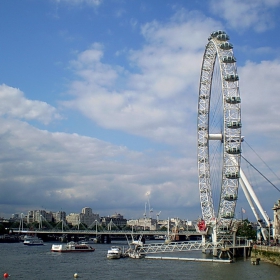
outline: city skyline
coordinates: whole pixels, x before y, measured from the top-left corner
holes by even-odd
[[[234,47],[240,83],[242,130],[245,140],[242,146],[242,155],[266,176],[274,185],[279,186],[279,148],[278,141],[280,131],[278,103],[280,105],[279,86],[280,59],[278,38],[280,1],[249,0],[245,4],[240,0],[234,2],[227,0],[194,1],[172,0],[153,1],[85,0],[13,0],[0,3],[0,117],[0,215],[5,217],[37,208],[78,212],[84,205],[103,213],[120,213],[129,218],[140,216],[150,207],[154,216],[161,211],[161,218],[176,217],[193,220],[201,215],[198,184],[197,159],[197,112],[198,90],[203,53],[210,33],[216,30],[226,30]],[[279,198],[279,191],[261,177],[249,169],[246,162],[242,161],[244,171],[251,182],[263,208],[272,219],[272,207]],[[243,193],[240,188],[236,211],[236,217],[241,217],[243,208],[251,221],[253,216]],[[216,202],[219,196],[218,190],[213,190],[213,198]]]

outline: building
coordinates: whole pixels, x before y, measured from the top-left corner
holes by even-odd
[[[27,219],[26,219],[28,224],[31,223],[40,223],[44,221],[51,222],[52,222],[53,218],[53,216],[52,212],[43,210],[30,210],[27,215]]]
[[[66,216],[66,219],[67,223],[72,225],[73,226],[77,226],[81,224],[81,223],[87,225],[85,226],[90,227],[94,225],[95,221],[98,221],[98,223],[100,219],[99,214],[95,214],[93,213],[91,208],[87,207],[83,208],[81,213],[70,213],[70,214]]]
[[[111,229],[115,227],[119,229],[120,229],[126,226],[127,224],[127,219],[124,219],[122,215],[118,213],[116,213],[112,215],[107,217],[102,217],[101,222],[102,222],[102,226]]]
[[[86,207],[82,209],[81,222],[85,224],[89,227],[91,227],[95,222],[96,221],[100,222],[99,221],[99,214],[95,214],[93,213],[91,208],[87,207]]]
[[[70,214],[66,216],[67,225],[68,224],[69,224],[73,226],[78,226],[81,222],[81,213],[77,214],[78,213],[70,213]]]
[[[141,219],[129,220],[127,223],[127,225],[132,227],[133,229],[138,230],[156,230],[157,228],[157,220],[150,218],[139,218]]]
[[[62,211],[60,211],[52,213],[53,221],[56,223],[58,223],[62,221],[66,221],[66,212]]]
[[[280,235],[280,198],[274,205],[274,207],[272,208],[274,212],[274,218],[273,233],[273,237],[276,241],[277,238],[279,243]]]

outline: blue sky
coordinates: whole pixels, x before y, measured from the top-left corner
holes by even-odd
[[[91,207],[95,213],[105,216],[118,212],[129,218],[137,218],[143,215],[145,204],[149,198],[154,217],[161,210],[161,218],[178,217],[185,219],[195,219],[201,215],[197,175],[196,128],[198,89],[203,52],[210,33],[216,30],[224,30],[229,34],[237,62],[242,102],[242,133],[247,141],[242,145],[243,155],[265,174],[275,185],[279,185],[279,136],[280,132],[278,104],[280,100],[279,24],[280,0],[214,1],[141,0],[1,0],[0,5],[0,179],[0,215],[7,217],[13,213],[24,213],[32,209],[44,209],[53,211],[80,212],[83,207]],[[263,207],[272,218],[272,208],[275,201],[280,198],[278,191],[249,170],[248,176]],[[249,218],[253,218],[241,189],[236,212],[238,218],[242,206]],[[272,173],[259,157],[271,168]],[[258,155],[253,152],[246,143],[250,145]],[[246,174],[247,168],[245,164],[243,169]]]

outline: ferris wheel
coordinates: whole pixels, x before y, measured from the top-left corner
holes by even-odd
[[[234,217],[238,193],[240,173],[241,144],[242,140],[241,133],[241,102],[239,90],[239,77],[237,73],[236,60],[233,54],[233,45],[229,42],[229,36],[223,31],[217,31],[210,34],[203,57],[199,88],[197,127],[198,172],[199,182],[200,200],[202,213],[202,217],[206,224],[210,224],[219,221],[220,226],[225,226],[229,225]]]

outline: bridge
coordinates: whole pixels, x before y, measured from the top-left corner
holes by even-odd
[[[36,229],[32,230],[28,229],[13,229],[13,232],[19,234],[27,234],[31,235],[35,234],[42,237],[47,235],[64,236],[68,236],[70,240],[73,236],[77,239],[80,237],[98,237],[99,243],[111,243],[111,239],[117,236],[121,236],[128,239],[132,239],[132,241],[129,245],[134,253],[142,255],[164,253],[195,251],[194,250],[205,252],[208,251],[213,253],[213,255],[220,258],[223,257],[230,259],[237,254],[245,256],[249,256],[252,249],[252,245],[251,241],[241,238],[237,238],[237,242],[233,242],[224,235],[224,239],[217,242],[210,242],[201,237],[206,234],[205,232],[189,231],[179,231],[175,233],[155,230],[155,231],[150,230],[148,231],[108,230],[97,231],[95,230],[68,230],[46,229]],[[163,242],[145,244],[144,241],[145,237],[152,236],[161,236],[166,235],[167,239]],[[193,237],[195,237],[196,241],[179,241],[180,240],[188,240]],[[176,236],[177,237],[178,242],[174,242]],[[133,238],[138,237],[138,242]]]
[[[90,236],[95,236],[95,237],[104,235],[109,236],[120,236],[120,235],[124,237],[127,236],[135,235],[148,236],[160,236],[164,235],[171,236],[175,234],[173,233],[169,233],[165,231],[154,230],[145,231],[141,230],[137,231],[125,230],[104,230],[100,231],[92,230],[69,230],[47,229],[14,229],[16,228],[12,229],[13,232],[19,234],[27,234],[34,235],[32,234],[43,235],[72,235],[85,236],[83,235]],[[191,236],[194,236],[201,237],[202,233],[201,232],[193,231],[180,231],[176,233],[176,236],[180,236],[188,238]]]

